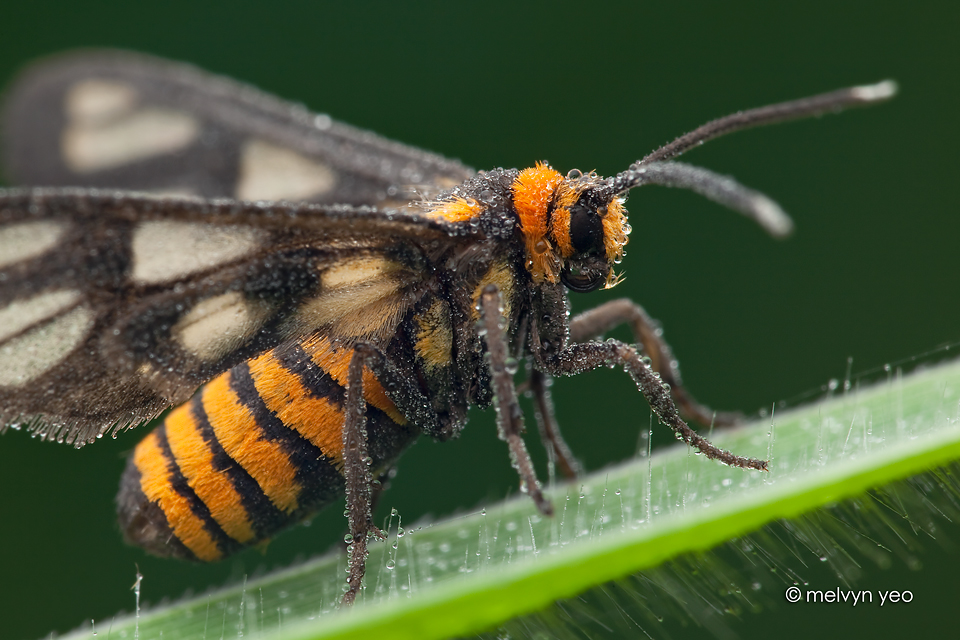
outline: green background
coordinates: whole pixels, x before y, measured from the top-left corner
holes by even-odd
[[[901,96],[882,107],[738,134],[691,153],[684,159],[730,175],[778,200],[794,216],[798,231],[786,242],[774,242],[739,217],[688,193],[651,188],[635,193],[628,202],[634,229],[623,266],[627,279],[617,290],[575,297],[576,310],[628,295],[662,321],[693,393],[708,405],[754,412],[775,402],[819,395],[830,378],[843,378],[851,356],[855,375],[960,340],[960,302],[956,297],[960,227],[955,194],[960,104],[960,6],[953,3],[805,2],[795,8],[771,3],[502,3],[352,3],[171,2],[147,4],[89,2],[19,3],[3,8],[0,44],[0,80],[7,82],[23,64],[37,57],[80,46],[125,47],[194,63],[395,139],[455,157],[477,168],[526,166],[543,158],[563,172],[573,167],[613,174],[653,148],[712,118],[740,109],[890,77],[901,83]],[[62,630],[133,607],[132,583],[139,564],[145,600],[158,602],[325,550],[341,537],[345,523],[335,508],[273,542],[264,556],[256,550],[211,568],[155,560],[121,544],[112,502],[125,454],[139,438],[134,433],[78,451],[11,432],[0,440],[0,636],[17,640]],[[743,638],[804,638],[816,633],[894,636],[917,629],[950,633],[960,555],[929,541],[918,572],[897,561],[886,571],[867,564],[858,588],[912,590],[915,600],[898,608],[798,607],[768,594],[779,605],[730,624]],[[382,508],[397,507],[407,526],[426,514],[447,515],[516,491],[516,478],[490,416],[475,412],[462,440],[441,445],[424,440],[406,455]],[[571,446],[591,470],[630,455],[649,419],[645,403],[622,373],[601,371],[556,383],[558,414]],[[831,589],[838,581],[824,569],[793,562],[814,588]],[[664,624],[674,638],[702,636],[703,631],[667,619]],[[951,524],[940,533],[946,541],[960,542],[960,527]]]

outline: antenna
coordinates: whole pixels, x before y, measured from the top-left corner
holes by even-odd
[[[749,128],[842,111],[847,108],[871,105],[888,100],[897,93],[897,85],[891,79],[874,84],[846,88],[814,96],[739,112],[711,121],[659,148],[633,164],[626,170],[606,180],[599,193],[609,198],[626,192],[636,187],[651,184],[688,189],[753,219],[772,235],[779,238],[792,232],[793,223],[779,205],[765,195],[742,185],[732,178],[695,166],[670,160],[714,138]]]

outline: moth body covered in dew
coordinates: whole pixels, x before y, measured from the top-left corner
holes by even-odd
[[[267,539],[345,495],[351,542],[345,603],[353,602],[361,586],[374,498],[402,451],[422,434],[444,441],[461,433],[469,405],[496,407],[499,436],[506,442],[523,488],[544,514],[551,514],[521,437],[524,427],[513,378],[520,360],[530,364],[528,381],[546,448],[566,476],[580,467],[560,435],[547,391],[548,377],[573,375],[613,364],[631,376],[657,416],[693,448],[726,464],[763,471],[767,463],[718,449],[694,432],[680,415],[702,424],[729,421],[697,403],[683,387],[676,362],[653,320],[636,303],[619,299],[569,319],[568,290],[585,293],[613,285],[630,229],[624,203],[629,190],[649,183],[689,189],[751,218],[776,237],[790,233],[791,221],[772,200],[732,180],[673,158],[711,138],[736,130],[883,101],[895,93],[893,82],[847,89],[734,114],[701,126],[609,178],[573,170],[563,174],[547,165],[476,172],[458,162],[390,141],[186,66],[121,52],[78,52],[40,62],[25,71],[5,95],[2,153],[8,179],[25,186],[0,192],[0,423],[78,446],[149,420],[175,406],[132,452],[121,482],[117,508],[125,538],[155,554],[212,562]],[[601,339],[612,327],[629,325],[637,344]]]

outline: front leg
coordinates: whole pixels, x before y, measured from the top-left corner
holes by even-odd
[[[737,412],[716,412],[696,401],[687,391],[683,384],[678,363],[671,349],[662,336],[662,330],[657,322],[651,318],[641,306],[627,298],[610,301],[576,316],[570,321],[570,341],[577,343],[582,343],[600,338],[609,331],[622,324],[629,324],[634,336],[634,340],[642,346],[644,354],[649,358],[652,369],[660,374],[662,381],[670,385],[672,395],[682,414],[687,418],[705,426],[724,426],[736,423],[743,417]]]
[[[715,446],[694,431],[681,419],[678,409],[671,396],[669,385],[645,362],[635,347],[613,339],[602,342],[590,342],[568,345],[557,353],[550,353],[540,350],[534,354],[542,370],[549,375],[574,375],[613,363],[618,364],[629,374],[661,421],[671,427],[684,442],[698,450],[709,458],[718,460],[730,466],[767,470],[767,461],[738,456]]]
[[[682,415],[700,424],[714,426],[725,426],[738,422],[742,416],[735,412],[716,412],[696,401],[686,390],[682,382],[679,366],[669,346],[662,337],[662,330],[640,305],[625,298],[608,302],[578,315],[571,319],[569,327],[569,341],[582,344],[599,338],[609,331],[623,324],[629,325],[634,335],[634,340],[642,346],[644,354],[649,358],[652,369],[660,374],[662,381],[670,386],[672,395]],[[537,420],[542,441],[549,454],[557,463],[562,473],[570,479],[582,473],[582,468],[563,439],[554,414],[553,403],[548,390],[550,376],[532,366],[526,385],[534,397]]]

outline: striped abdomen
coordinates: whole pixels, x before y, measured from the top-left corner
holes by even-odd
[[[174,410],[136,448],[127,463],[118,497],[118,515],[127,540],[157,555],[212,561],[264,540],[337,499],[343,492],[342,439],[344,388],[351,349],[335,349],[325,337],[314,337],[292,346],[281,347],[234,367],[203,386],[192,400]],[[375,473],[390,463],[416,435],[370,373],[365,371],[364,380],[369,447]]]

